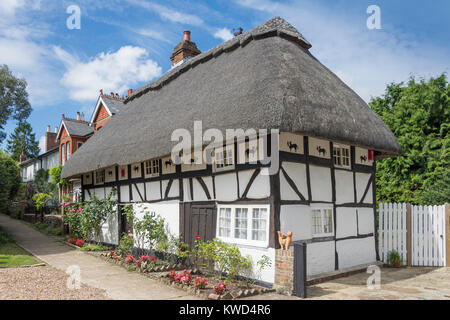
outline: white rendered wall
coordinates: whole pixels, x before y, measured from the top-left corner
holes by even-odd
[[[154,182],[149,182],[145,183],[146,195],[148,201],[156,200],[160,200],[161,198],[161,189],[160,182],[158,181],[152,181]],[[135,199],[134,194],[133,195],[133,199]],[[143,190],[141,193],[143,194]]]
[[[282,205],[280,212],[280,230],[282,234],[285,234],[289,231],[293,232],[292,241],[312,239],[311,216],[311,211],[309,206],[305,205]]]
[[[297,188],[307,201],[308,199],[308,194],[306,172],[306,165],[301,163],[283,162],[282,166],[288,175],[294,182]],[[282,200],[300,200],[299,196],[295,192],[290,186],[287,182],[285,178],[283,173],[280,173],[280,191]]]
[[[311,187],[312,199],[314,201],[323,201],[332,202],[332,195],[331,172],[331,168],[321,167],[311,165],[310,168]]]
[[[335,241],[329,241],[325,242],[307,243],[307,276],[330,272],[335,270]]]
[[[216,195],[216,200],[221,201],[232,201],[237,200],[237,180],[235,172],[228,174],[220,174],[215,177]]]
[[[354,203],[354,189],[353,176],[353,172],[345,170],[335,170],[336,192],[336,204],[350,203]]]
[[[356,210],[357,209],[353,208],[340,207],[336,209],[336,238],[338,239],[357,235],[357,225]]]
[[[247,194],[247,198],[254,199],[261,199],[268,198],[270,195],[270,180],[268,173],[268,169],[266,168],[262,168],[260,173],[257,175],[250,188]],[[240,188],[245,188],[245,186],[241,186],[240,184]]]
[[[121,185],[120,188],[120,201],[121,203],[125,203],[130,201],[129,193],[130,187],[129,185]]]
[[[369,237],[365,238],[353,239],[338,241],[336,243],[336,248],[338,253],[339,265],[339,269],[347,268],[359,265],[371,263],[376,261],[375,242],[373,237]]]
[[[119,243],[118,227],[119,227],[118,219],[118,215],[117,208],[115,208],[108,216],[106,222],[102,225],[101,230],[101,242],[107,243],[109,244],[118,245]]]
[[[371,208],[357,208],[358,216],[358,228],[359,234],[363,235],[366,234],[375,233],[374,218],[374,210]]]
[[[355,174],[357,197],[357,202],[360,202],[368,183],[369,182],[371,178],[371,174],[363,173],[357,173]],[[372,203],[372,192],[371,188],[367,194],[366,199],[367,201],[367,199],[371,202],[369,202],[363,201],[367,203]]]
[[[253,263],[253,267],[254,275],[256,275],[255,279],[270,283],[274,283],[275,271],[275,248],[264,248],[248,246],[241,245],[237,245],[240,251],[241,255],[245,257],[245,256],[250,255]],[[263,255],[267,255],[272,263],[271,267],[267,267],[263,270],[261,274],[258,274],[257,262],[261,259]]]
[[[149,204],[150,203],[145,203],[133,204],[133,208],[135,212],[137,219],[141,219],[146,211],[162,217],[165,221],[170,233],[174,235],[179,235],[179,211],[180,209],[178,200],[173,200],[171,201],[167,201]],[[138,247],[138,242],[134,244]],[[144,246],[145,249],[149,247]]]

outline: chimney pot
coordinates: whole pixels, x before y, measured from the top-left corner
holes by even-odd
[[[65,114],[62,114],[62,119],[65,119]]]
[[[185,30],[184,33],[184,37],[183,41],[191,41],[190,34],[191,36],[191,32],[189,30]]]
[[[51,128],[49,124],[47,127],[47,132],[50,132],[50,128]]]
[[[103,89],[100,89],[100,95],[103,95]]]
[[[85,121],[85,117],[84,113],[81,113],[81,120],[84,121]]]
[[[133,93],[133,89],[128,89],[127,93],[127,97],[131,95]]]
[[[80,112],[77,112],[77,120],[80,120]]]
[[[54,129],[54,133],[57,133],[58,131],[58,127],[55,127]]]

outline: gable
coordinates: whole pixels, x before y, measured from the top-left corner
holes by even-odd
[[[99,106],[97,113],[94,118],[93,121],[94,123],[99,122],[99,121],[109,117],[110,116],[109,112],[102,102]]]
[[[65,137],[69,136],[68,131],[67,131],[65,126],[63,123],[62,126],[60,134],[60,139],[65,138]]]

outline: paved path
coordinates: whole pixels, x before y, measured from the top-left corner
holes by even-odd
[[[186,300],[199,300],[198,296],[189,295],[185,291],[167,286],[157,281],[134,272],[128,272],[120,266],[114,265],[95,257],[75,249],[63,244],[56,239],[46,236],[39,232],[27,226],[18,220],[12,219],[8,216],[0,214],[0,224],[5,231],[21,246],[41,260],[54,267],[65,272],[69,266],[76,265],[80,267],[81,271],[81,282],[89,286],[104,290],[107,296],[113,299],[129,299],[138,300],[142,299],[155,300],[163,299],[166,300],[177,299]]]

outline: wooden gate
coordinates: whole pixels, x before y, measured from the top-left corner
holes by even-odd
[[[378,242],[380,258],[383,262],[388,263],[388,255],[390,251],[395,250],[401,255],[403,265],[422,266],[446,266],[446,206],[413,206],[403,203],[385,203],[379,205],[378,228]]]
[[[193,247],[196,236],[199,235],[201,240],[205,241],[214,239],[216,232],[216,208],[215,204],[205,204],[185,203],[180,206],[182,206],[180,224],[180,230],[183,235],[183,241],[191,247]]]

